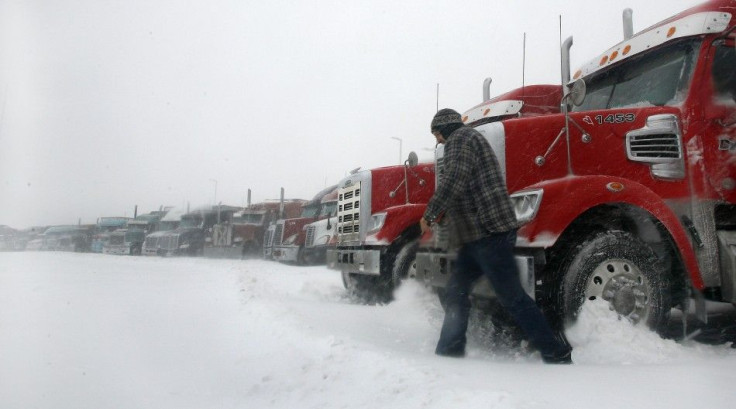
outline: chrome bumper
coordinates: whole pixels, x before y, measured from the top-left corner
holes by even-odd
[[[453,253],[432,253],[419,251],[416,256],[416,267],[417,279],[426,283],[434,287],[445,287],[452,270],[452,264],[457,256]],[[524,256],[516,255],[515,258],[522,287],[531,298],[535,300],[535,281],[534,258],[530,256]],[[495,292],[486,278],[482,277],[474,286],[472,294],[488,298],[496,298]]]
[[[346,272],[357,273],[371,275],[380,275],[380,266],[381,250],[359,249],[328,249],[326,257],[326,263],[329,268]]]
[[[103,247],[103,254],[124,255],[129,255],[131,254],[130,247],[128,246],[107,246]]]
[[[285,262],[294,262],[298,260],[299,246],[279,246],[273,248],[272,253],[273,259],[278,261]]]

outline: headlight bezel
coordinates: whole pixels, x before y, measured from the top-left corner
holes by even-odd
[[[294,234],[289,236],[282,241],[282,244],[285,245],[292,245],[295,243],[298,236],[298,232]]]
[[[510,195],[513,208],[515,215],[518,221],[523,224],[530,222],[536,217],[542,202],[544,190],[542,189],[535,189],[531,190],[520,191]]]
[[[368,223],[367,230],[368,235],[374,234],[382,229],[385,223],[387,216],[387,212],[379,212],[371,215]]]

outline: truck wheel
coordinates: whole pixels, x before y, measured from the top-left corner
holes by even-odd
[[[634,323],[643,322],[656,331],[662,329],[669,315],[670,304],[669,279],[654,252],[649,246],[628,232],[620,231],[610,231],[593,234],[572,250],[562,268],[563,277],[560,306],[566,320],[575,320],[585,300],[601,299],[609,303],[609,308]]]
[[[345,272],[342,275],[344,285],[350,295],[368,304],[383,303],[387,303],[391,301],[393,297],[393,292],[400,284],[402,280],[408,277],[412,278],[416,276],[416,254],[418,246],[418,240],[413,240],[403,246],[394,259],[393,265],[388,272],[384,271],[380,276],[374,275],[368,275]]]
[[[307,254],[304,247],[303,246],[299,248],[297,258],[297,265],[312,265],[316,264],[314,256],[311,254]]]
[[[417,239],[405,244],[396,257],[393,265],[392,276],[392,283],[393,289],[397,288],[400,285],[401,281],[407,278],[416,278],[416,255],[419,243]]]
[[[391,291],[387,282],[382,276],[367,275],[363,274],[347,272],[342,272],[343,283],[350,297],[362,303],[369,304],[383,304],[389,302],[391,297]]]

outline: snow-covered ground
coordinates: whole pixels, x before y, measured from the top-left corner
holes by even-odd
[[[229,260],[128,257],[92,254],[30,253],[0,253],[0,409],[215,408],[568,408],[726,408],[735,405],[736,351],[727,344],[717,346],[669,341],[616,319],[603,305],[587,305],[577,325],[569,331],[575,366],[545,366],[537,354],[518,347],[504,347],[504,337],[488,338],[488,327],[480,322],[472,324],[468,357],[461,359],[436,357],[433,352],[443,313],[435,296],[414,282],[400,287],[396,301],[386,306],[362,306],[345,297],[339,274],[324,267],[295,267],[262,260]]]

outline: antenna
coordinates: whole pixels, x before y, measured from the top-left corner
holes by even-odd
[[[526,42],[526,33],[524,33],[523,38],[523,51],[522,72],[522,95],[524,95],[525,79],[525,62]]]
[[[439,111],[439,83],[437,83],[436,86],[436,111]]]
[[[562,17],[563,16],[559,15],[559,44],[561,55],[561,61],[562,59],[562,43],[563,45],[562,38]],[[561,77],[562,86],[563,90],[563,95],[564,93],[565,86],[565,81],[564,77]]]

